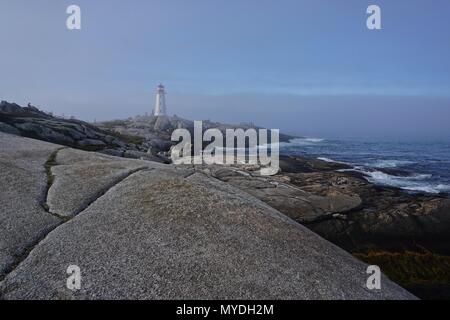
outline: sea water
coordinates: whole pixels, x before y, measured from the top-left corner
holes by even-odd
[[[327,161],[344,163],[353,167],[349,170],[361,172],[368,181],[378,185],[396,187],[412,192],[422,192],[436,194],[450,192],[450,141],[417,142],[411,141],[386,141],[351,139],[330,139],[308,138],[298,138],[286,143],[280,143],[280,154],[294,155],[312,157]]]

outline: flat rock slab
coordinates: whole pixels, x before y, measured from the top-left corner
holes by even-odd
[[[312,192],[305,188],[300,188],[288,183],[281,182],[272,177],[263,177],[251,174],[247,171],[243,171],[232,167],[226,168],[213,166],[212,168],[206,168],[208,174],[239,188],[261,200],[292,218],[303,223],[324,219],[325,217],[349,211],[359,207],[362,203],[361,198],[356,194],[346,194],[335,189],[331,189],[324,193]],[[204,167],[199,170],[205,170]]]
[[[383,277],[382,290],[373,291],[366,289],[366,265],[255,198],[234,187],[199,173],[169,167],[140,171],[132,174],[110,189],[76,217],[55,229],[31,251],[30,255],[0,284],[0,297],[4,299],[236,299],[409,299],[415,298],[405,290]],[[68,265],[78,265],[81,271],[81,290],[74,292],[66,288]]]
[[[53,177],[53,182],[48,193],[47,202],[50,212],[66,217],[74,216],[84,210],[87,206],[113,186],[131,174],[139,170],[161,167],[164,165],[153,162],[128,160],[95,153],[90,153],[72,149],[63,149],[57,155],[56,160],[51,169]]]
[[[47,183],[47,178],[44,166],[50,156],[60,147],[53,144],[2,133],[0,133],[0,179],[1,183],[0,202],[0,279],[18,262],[27,250],[61,222],[61,220],[45,211],[42,206],[44,200]]]

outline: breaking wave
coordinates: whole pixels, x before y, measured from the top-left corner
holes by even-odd
[[[413,161],[385,160],[380,160],[374,163],[371,163],[371,167],[366,165],[362,166],[354,166],[350,169],[340,169],[339,172],[347,172],[351,171],[361,173],[368,182],[383,186],[394,187],[413,192],[421,192],[435,194],[450,192],[450,185],[432,182],[433,174],[421,174],[415,173],[405,176],[399,176],[380,171],[375,169],[393,168],[413,164]],[[316,159],[333,163],[350,164],[346,162],[337,161],[326,157],[319,157]]]
[[[378,161],[366,163],[366,165],[371,167],[378,168],[393,168],[406,166],[414,164],[416,162],[404,160],[376,160]]]
[[[412,192],[431,193],[435,194],[442,193],[450,193],[450,145],[447,141],[443,142],[413,142],[409,141],[405,142],[352,139],[344,139],[334,138],[324,139],[311,137],[295,138],[288,142],[280,143],[280,153],[289,155],[313,157],[323,161],[348,165],[349,169],[339,171],[355,171],[361,174],[367,181],[379,185],[399,188]]]
[[[357,166],[352,169],[343,169],[337,171],[344,172],[353,171],[362,173],[367,181],[378,185],[398,188],[409,191],[430,193],[435,194],[450,192],[450,185],[433,183],[430,179],[434,176],[431,174],[413,174],[409,176],[398,176],[379,171],[374,171],[366,169],[362,167]]]
[[[323,157],[319,157],[316,159],[323,161],[331,163],[335,163],[344,164],[350,165],[348,163],[340,161],[333,160],[329,158]]]
[[[309,146],[323,142],[326,139],[316,138],[294,138],[296,139],[292,139],[288,142],[281,142],[280,144],[280,148],[298,147],[305,146]]]

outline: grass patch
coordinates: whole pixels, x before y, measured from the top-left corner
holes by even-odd
[[[138,136],[120,133],[114,130],[108,129],[102,129],[103,132],[120,140],[128,144],[140,145],[145,142],[145,138]]]
[[[406,288],[419,297],[424,299],[443,298],[450,299],[450,256],[439,255],[431,252],[414,252],[410,251],[400,252],[374,251],[363,253],[353,253],[356,257],[365,262],[372,265],[378,265],[381,269],[390,279]]]
[[[129,121],[125,120],[111,120],[113,121],[109,121],[101,122],[101,126],[109,129],[113,129],[115,127],[124,127],[128,125],[129,123]]]
[[[54,177],[51,171],[52,167],[56,165],[57,164],[56,161],[57,154],[60,149],[57,150],[51,154],[45,163],[45,165],[44,165],[47,178],[47,191],[51,187],[54,181]]]

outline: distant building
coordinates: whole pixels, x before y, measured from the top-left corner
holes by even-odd
[[[164,86],[161,83],[157,88],[156,99],[156,103],[155,108],[153,114],[155,116],[163,116],[167,115],[166,110],[166,106],[165,95],[166,95]]]

